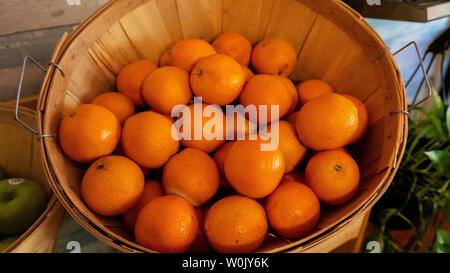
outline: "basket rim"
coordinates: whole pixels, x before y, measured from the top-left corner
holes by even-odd
[[[366,202],[362,202],[352,210],[344,217],[329,227],[325,228],[319,232],[313,237],[308,236],[280,248],[278,248],[273,252],[291,251],[295,249],[300,250],[305,250],[314,246],[324,241],[330,236],[346,227],[354,221],[358,216],[367,211],[378,201],[387,189],[392,181],[398,168],[406,146],[408,122],[406,115],[402,115],[399,121],[399,125],[403,127],[398,129],[401,135],[398,140],[395,146],[395,150],[390,157],[391,165],[379,173],[385,172],[380,188],[368,198]],[[52,189],[60,202],[69,213],[81,226],[100,240],[121,251],[132,252],[155,252],[140,246],[116,234],[111,231],[107,232],[95,224],[87,217],[75,206],[62,188],[54,171],[47,148],[47,141],[45,138],[40,144],[42,152],[42,159],[44,163],[44,167]],[[396,87],[401,93],[402,110],[407,110],[407,105],[405,89],[397,64],[390,50],[375,30],[365,21],[363,17],[346,4],[338,0],[331,0],[330,2],[341,9],[358,24],[368,32],[372,34],[377,44],[383,46],[388,49],[383,52],[383,56],[388,58],[388,62],[396,76]],[[51,61],[57,63],[63,58],[73,42],[90,24],[106,10],[121,0],[111,0],[105,4],[78,26],[72,34],[65,33],[61,38],[56,47]],[[40,134],[46,131],[44,124],[46,108],[49,103],[47,96],[51,88],[51,84],[57,70],[53,65],[47,72],[42,86],[38,106],[38,129]],[[311,0],[293,0],[300,2],[307,2]]]
[[[8,253],[12,251],[16,248],[30,236],[47,218],[50,215],[58,208],[58,200],[53,190],[52,190],[50,194],[50,198],[47,202],[46,208],[39,218],[22,234],[20,235],[18,239],[1,253]],[[36,112],[30,109],[23,107],[19,107],[19,113],[28,117],[36,120]],[[7,105],[0,105],[0,112],[6,112],[10,114],[14,114],[14,109]],[[21,126],[18,122],[17,124],[18,127]],[[50,181],[47,181],[50,186]]]

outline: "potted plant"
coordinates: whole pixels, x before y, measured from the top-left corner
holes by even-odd
[[[421,107],[414,107],[411,111],[409,119],[408,140],[404,156],[396,176],[391,186],[379,202],[374,206],[370,220],[374,228],[367,241],[375,241],[379,243],[381,252],[450,252],[450,234],[442,226],[450,217],[450,107],[444,103],[438,93],[433,90],[432,95],[432,107],[428,110]],[[407,230],[407,239],[402,242],[392,236],[394,230]],[[431,231],[431,240],[424,240],[425,235],[429,236]]]

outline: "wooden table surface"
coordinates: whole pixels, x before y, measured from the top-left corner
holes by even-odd
[[[64,32],[71,33],[74,27],[90,15],[102,5],[108,1],[106,0],[0,0],[0,101],[10,100],[15,98],[16,91],[23,59],[26,55],[30,55],[42,64],[46,64],[50,58],[57,40],[59,39]],[[27,70],[24,85],[23,96],[29,96],[38,93],[43,78],[43,74],[39,69],[34,66],[30,66]],[[68,5],[76,2],[80,2],[80,5]]]

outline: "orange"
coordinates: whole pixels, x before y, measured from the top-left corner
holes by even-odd
[[[220,177],[219,184],[227,188],[230,188],[230,186],[226,179],[224,170],[224,166],[225,160],[227,156],[235,142],[236,141],[231,141],[226,143],[221,147],[214,153],[213,158],[217,166],[219,171]]]
[[[157,68],[150,60],[139,60],[134,62],[123,67],[117,76],[116,81],[116,87],[119,92],[125,95],[131,99],[135,105],[139,107],[143,107],[146,105],[142,96],[142,86],[146,77],[154,70]]]
[[[127,119],[124,124],[122,132],[122,146],[126,155],[145,168],[153,169],[161,167],[168,161],[171,156],[178,152],[179,148],[179,141],[173,138],[172,134],[173,128],[173,124],[167,117],[152,111],[145,111],[147,112],[142,112]]]
[[[94,162],[85,173],[81,183],[81,194],[84,201],[90,209],[101,215],[108,216],[118,215],[125,212],[134,206],[140,198],[144,188],[144,176],[138,165],[128,158],[121,156],[112,155],[101,158]]]
[[[248,82],[252,76],[253,77],[255,75],[252,70],[251,70],[246,66],[242,66],[243,69],[245,74],[245,82]]]
[[[279,148],[284,155],[286,168],[285,169],[285,173],[293,172],[295,168],[303,162],[306,157],[307,153],[307,148],[298,140],[296,129],[294,124],[287,121],[282,120],[278,122],[279,138]],[[267,130],[271,130],[272,126]],[[270,124],[274,126],[274,123]]]
[[[207,154],[200,150],[192,148],[187,148],[182,151],[171,158],[163,168],[162,179],[162,184],[166,194],[172,194],[181,196],[188,201],[194,206],[200,206],[213,197],[217,191],[219,186],[219,172],[217,166],[212,158]]]
[[[191,126],[190,131],[190,135],[186,132],[184,132],[184,126],[180,125],[180,133],[184,133],[188,137],[184,137],[181,140],[181,144],[186,147],[190,147],[199,149],[207,153],[213,152],[225,143],[226,133],[226,118],[221,109],[217,108],[220,113],[217,117],[215,113],[211,113],[211,116],[202,115],[203,112],[208,105],[196,103],[188,106],[184,111],[190,111],[190,122]],[[196,110],[200,118],[195,117],[194,109],[197,104],[198,110]],[[211,132],[213,134],[217,134],[217,137],[212,136],[208,136],[207,132]],[[196,135],[196,129],[200,139],[195,139]],[[184,114],[182,112],[179,117],[182,118]]]
[[[130,232],[134,233],[135,224],[138,214],[142,208],[152,200],[157,197],[163,195],[163,190],[161,185],[158,181],[152,180],[147,180],[145,182],[143,191],[139,199],[135,205],[130,209],[121,215],[124,223],[127,228]]]
[[[356,132],[359,124],[358,115],[358,111],[353,102],[339,94],[333,93],[320,96],[310,101],[301,108],[297,116],[296,125],[298,135],[303,144],[314,150],[326,150],[335,149],[347,145]]]
[[[226,118],[227,118],[226,131],[227,135],[227,139],[240,140],[247,138],[248,136],[257,132],[257,124],[248,120],[245,116],[245,113],[236,110],[232,116],[229,112]],[[233,117],[233,121],[231,121],[231,117]]]
[[[167,195],[154,198],[139,213],[136,221],[135,230],[135,237],[138,244],[142,246],[158,252],[179,253],[186,252],[195,240],[198,230],[198,221],[195,210],[191,204],[181,197],[174,195]]]
[[[273,192],[280,182],[285,170],[285,159],[283,154],[279,148],[271,151],[263,151],[261,145],[266,142],[259,140],[240,140],[235,142],[225,159],[224,169],[226,177],[231,186],[240,194],[253,198],[261,198],[266,196]]]
[[[360,141],[365,135],[367,133],[369,121],[369,116],[365,106],[363,102],[362,102],[358,99],[357,98],[350,95],[343,94],[343,96],[347,98],[353,102],[357,108],[358,110],[359,123],[358,128],[355,134],[348,144],[353,144]]]
[[[194,242],[191,246],[189,250],[189,252],[198,253],[207,253],[212,251],[212,247],[210,245],[206,236],[205,228],[204,227],[204,223],[209,207],[205,206],[195,208],[199,225],[197,234],[196,238]]]
[[[212,45],[205,41],[200,39],[188,38],[177,42],[167,51],[161,56],[160,62],[160,66],[176,66],[189,72],[192,70],[195,64],[200,58],[215,54],[217,53]]]
[[[282,236],[289,238],[299,238],[307,234],[315,227],[320,215],[320,204],[319,200],[312,190],[304,184],[292,180],[281,183],[279,187],[266,199],[264,208],[265,207],[270,227]]]
[[[297,91],[296,87],[292,81],[287,77],[283,76],[278,76],[285,85],[291,96],[292,100],[292,102],[290,108],[288,112],[289,113],[293,112],[296,108],[298,104],[298,100],[299,100]]]
[[[123,151],[122,144],[119,142],[114,152],[112,153],[115,155],[126,156],[125,152]],[[150,173],[150,169],[140,166],[138,167],[140,167],[142,172],[143,172],[144,176],[146,176]]]
[[[249,40],[240,34],[232,31],[228,31],[221,34],[213,41],[212,45],[219,54],[224,54],[229,56],[233,58],[237,61],[244,66],[249,66],[250,58],[252,50],[252,45]]]
[[[296,87],[301,107],[309,101],[317,97],[325,94],[329,94],[334,92],[333,88],[328,84],[326,82],[314,79],[310,79],[302,82],[297,85]]]
[[[280,119],[288,113],[292,104],[292,97],[286,85],[279,77],[265,74],[259,74],[251,78],[245,86],[240,96],[240,101],[243,106],[246,107],[250,105],[256,105],[259,114],[260,108],[263,105],[267,106],[267,122],[269,122]],[[279,115],[274,117],[271,116],[271,106],[278,106],[279,110]],[[250,121],[256,122],[255,118],[249,117]],[[258,117],[259,121],[257,122],[264,124],[261,119],[261,117]]]
[[[266,237],[268,225],[265,211],[261,205],[255,200],[242,196],[234,195],[222,199],[215,203],[209,210],[206,216],[205,223],[205,229],[208,240],[213,248],[217,251],[223,253],[237,253],[252,252],[260,246]]]
[[[255,70],[259,73],[269,74],[276,75],[289,76],[293,71],[295,67],[297,60],[297,53],[291,43],[281,38],[275,37],[265,39],[257,44],[254,48],[251,58],[252,65]]]
[[[153,110],[162,114],[170,114],[174,106],[179,105],[187,105],[191,99],[192,95],[189,84],[189,74],[183,69],[173,66],[165,66],[155,70],[148,76],[144,82],[142,90],[142,94],[145,101]]]
[[[216,54],[207,57],[201,58],[196,64],[191,73],[190,82],[193,93],[198,97],[202,97],[203,101],[209,103],[223,106],[231,103],[238,98],[241,91],[245,83],[246,75],[240,64],[232,58],[226,55],[220,54]]]
[[[92,100],[91,104],[94,104],[102,106],[114,113],[118,119],[121,124],[129,117],[136,114],[135,106],[131,100],[126,96],[120,93],[116,92],[108,92],[101,94]]]
[[[329,205],[340,205],[345,203],[353,197],[357,191],[360,177],[358,165],[357,164],[350,155],[342,151],[333,150],[318,153],[308,162],[305,173],[306,182],[322,202]]]
[[[120,123],[116,116],[110,111],[104,107],[92,104],[82,104],[77,107],[62,119],[59,125],[59,144],[66,155],[73,160],[82,163],[90,163],[101,157],[111,154],[115,149],[120,139],[121,128]]]

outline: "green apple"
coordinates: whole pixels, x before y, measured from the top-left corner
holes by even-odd
[[[0,252],[3,252],[5,250],[19,238],[19,236],[9,236],[11,237],[7,237],[1,240],[0,241]]]
[[[6,178],[6,174],[4,170],[0,167],[0,180],[2,180]]]
[[[37,220],[46,208],[46,198],[45,193],[39,184],[31,180],[19,178],[12,179],[7,179],[0,181],[0,234],[11,235],[16,235],[24,232]]]

